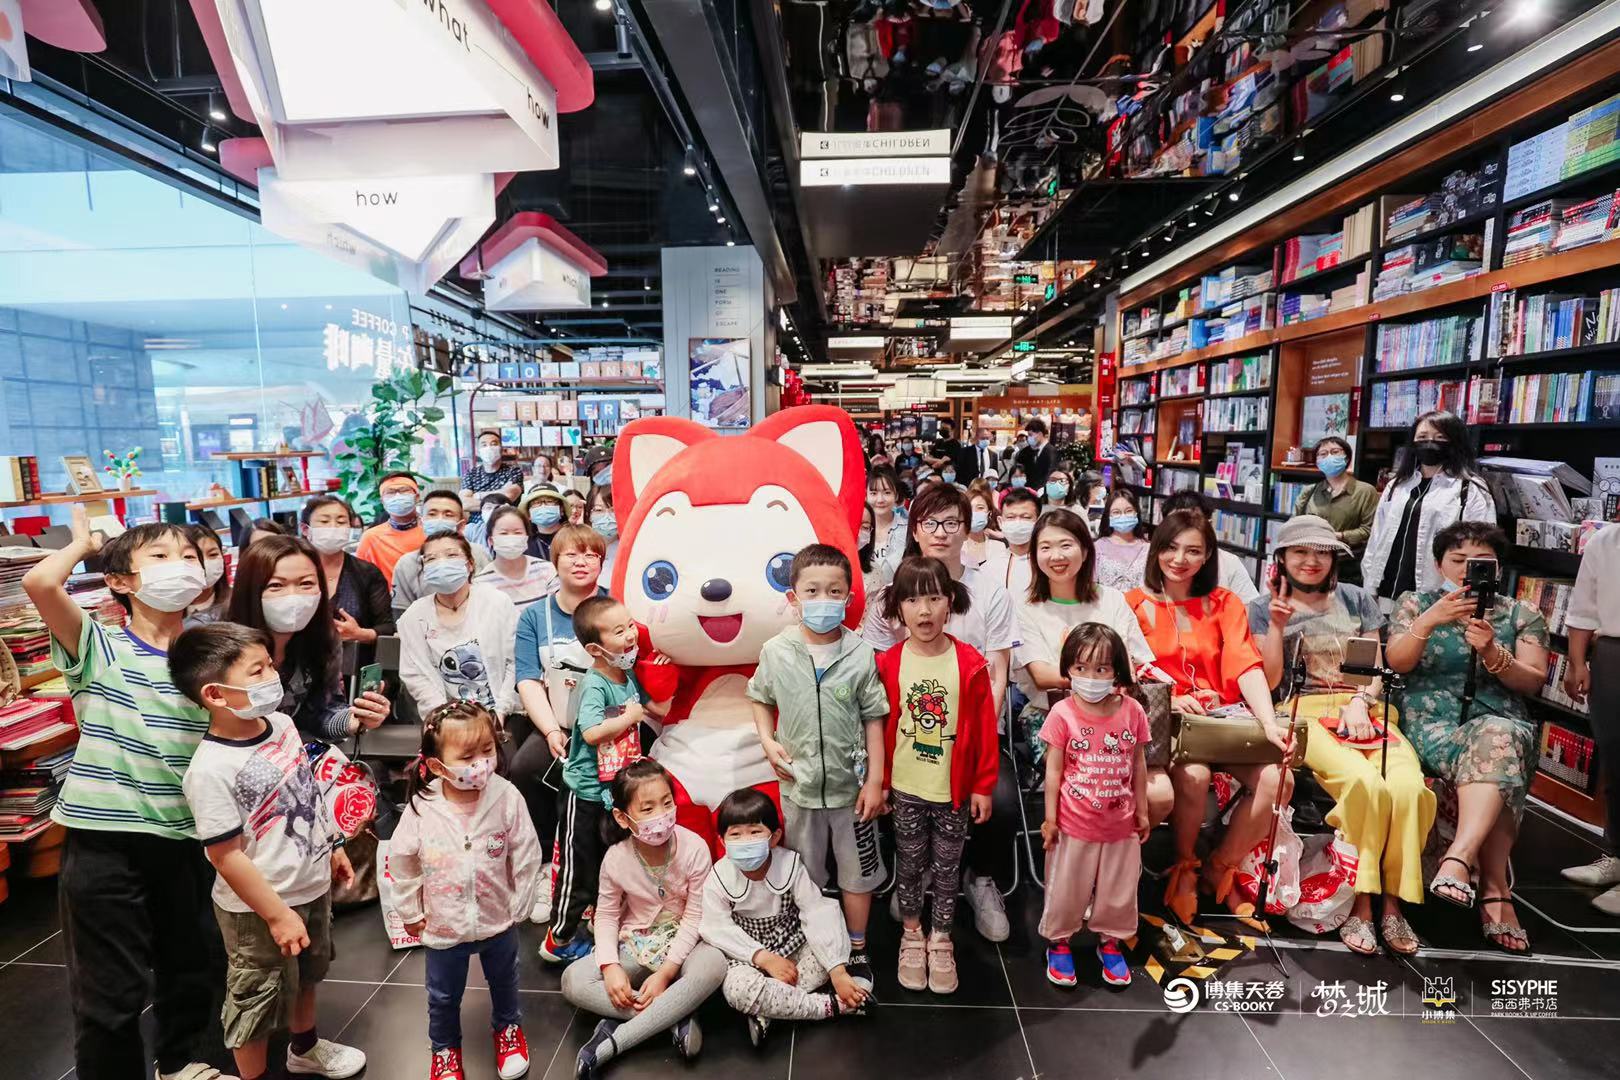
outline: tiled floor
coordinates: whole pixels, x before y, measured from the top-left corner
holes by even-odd
[[[1547,917],[1520,908],[1535,943],[1534,957],[1510,958],[1482,950],[1470,914],[1432,904],[1412,914],[1428,948],[1413,962],[1351,956],[1337,942],[1283,929],[1280,952],[1290,974],[1273,1012],[1219,1012],[1208,988],[1277,981],[1268,950],[1245,954],[1200,983],[1206,999],[1191,1013],[1172,1013],[1161,989],[1137,965],[1135,985],[1121,992],[1102,986],[1086,948],[1077,948],[1083,980],[1068,992],[1046,984],[1036,926],[1041,901],[1024,889],[1010,903],[1014,935],[1000,947],[983,942],[965,922],[957,935],[963,989],[948,1001],[901,990],[892,978],[896,930],[881,913],[873,928],[880,1006],[867,1018],[818,1025],[780,1026],[763,1052],[749,1047],[742,1021],[716,998],[701,1010],[706,1045],[696,1066],[682,1064],[664,1039],[640,1048],[612,1067],[608,1075],[631,1080],[702,1075],[765,1080],[884,1077],[990,1080],[1149,1077],[1249,1080],[1422,1075],[1425,1080],[1612,1077],[1620,1073],[1620,933],[1568,932],[1550,923],[1620,929],[1585,905],[1588,892],[1564,886],[1555,871],[1596,854],[1589,835],[1563,821],[1531,812],[1516,858],[1525,898]],[[338,917],[338,958],[320,999],[320,1031],[366,1050],[371,1078],[425,1080],[427,1060],[422,956],[388,949],[374,906]],[[50,884],[22,884],[0,911],[0,1076],[10,1080],[65,1080],[73,1075],[65,970]],[[534,957],[539,934],[525,926],[529,946],[520,977],[535,1080],[572,1077],[574,1055],[596,1021],[567,1005],[558,992],[558,974]],[[469,1078],[493,1077],[493,1054],[487,1038],[488,1000],[476,969],[463,1008]],[[1508,1019],[1492,1001],[1511,991],[1497,980],[1555,980],[1556,1013]],[[1454,1014],[1426,1023],[1422,998],[1448,977],[1458,1003]]]

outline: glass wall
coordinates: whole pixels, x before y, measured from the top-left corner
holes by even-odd
[[[356,421],[375,378],[412,360],[410,307],[405,292],[279,238],[238,214],[0,111],[0,455],[38,455],[42,489],[62,492],[67,481],[63,456],[86,454],[100,467],[106,450],[118,455],[140,447],[141,487],[156,489],[162,502],[204,499],[215,482],[235,492],[235,467],[214,453],[292,447],[330,449]],[[430,441],[416,466],[435,477],[457,471],[450,422]],[[332,472],[325,457],[310,461],[314,487]]]

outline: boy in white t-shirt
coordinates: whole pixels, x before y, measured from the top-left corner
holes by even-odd
[[[242,1080],[257,1080],[267,1074],[268,1036],[283,1026],[290,1030],[286,1072],[335,1078],[351,1077],[366,1067],[364,1052],[317,1037],[314,988],[325,976],[332,957],[331,883],[352,881],[353,871],[339,844],[342,838],[319,792],[298,731],[288,716],[274,711],[285,692],[271,659],[272,643],[265,631],[223,621],[186,630],[171,646],[169,662],[173,681],[184,695],[209,711],[210,725],[183,779],[183,789],[208,858],[218,873],[212,895],[227,954],[228,970],[223,1017],[224,1035]]]

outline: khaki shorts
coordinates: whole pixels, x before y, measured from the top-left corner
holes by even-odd
[[[827,887],[829,876],[826,868],[830,850],[837,873],[837,885],[843,891],[854,893],[873,893],[886,881],[886,870],[880,853],[877,821],[859,822],[853,806],[818,809],[802,807],[783,797],[785,846],[799,853],[813,881],[820,887]]]
[[[301,988],[315,985],[325,977],[334,955],[330,893],[292,910],[304,921],[310,944],[295,957],[283,956],[265,920],[253,912],[232,912],[215,905],[216,919],[220,927],[227,958],[226,994],[222,1014],[225,1046],[232,1050],[278,1031],[287,1025],[293,1000]]]

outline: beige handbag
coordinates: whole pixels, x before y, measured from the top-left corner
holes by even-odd
[[[1267,739],[1260,721],[1252,715],[1216,716],[1175,713],[1176,729],[1171,757],[1174,764],[1240,765],[1280,763],[1283,753]],[[1311,727],[1307,718],[1294,721],[1295,765],[1303,761]]]

